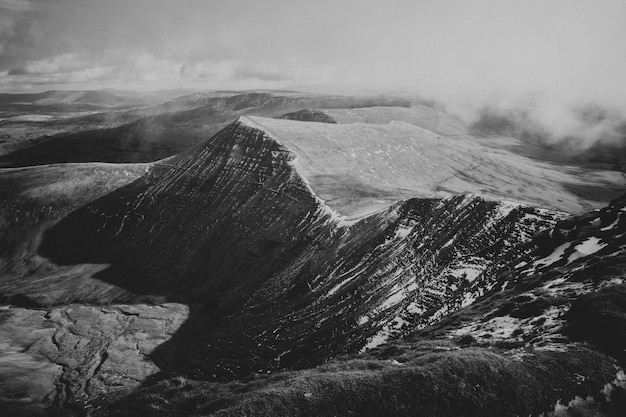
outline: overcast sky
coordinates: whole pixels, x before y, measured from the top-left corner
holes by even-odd
[[[171,0],[0,0],[0,91],[111,87],[141,89],[164,89],[180,87],[211,89],[236,88],[271,88],[308,85],[389,88],[407,88],[433,95],[542,92],[561,98],[584,97],[626,101],[626,1],[622,0],[334,0]]]

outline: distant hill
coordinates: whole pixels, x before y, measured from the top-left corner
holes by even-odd
[[[94,90],[82,91],[60,90],[51,90],[40,93],[4,93],[0,94],[0,105],[37,105],[41,106],[62,105],[89,105],[103,107],[125,107],[154,104],[158,101],[157,97],[149,94],[136,93],[132,92],[113,90]]]

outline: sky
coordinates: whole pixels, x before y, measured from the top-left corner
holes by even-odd
[[[49,89],[81,89],[118,88],[149,90],[180,88],[204,89],[286,88],[304,86],[409,90],[428,96],[442,97],[454,95],[507,97],[523,94],[542,94],[560,101],[582,98],[601,101],[626,103],[626,0],[333,0],[175,0],[0,0],[0,91],[41,91]]]

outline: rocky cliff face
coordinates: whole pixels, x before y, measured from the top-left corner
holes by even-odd
[[[446,315],[431,325],[406,332],[403,338],[391,340],[362,354],[343,356],[315,368],[269,376],[258,376],[230,385],[194,380],[169,379],[145,387],[107,407],[102,415],[127,416],[156,409],[164,415],[186,412],[191,406],[196,412],[211,415],[237,416],[251,409],[258,415],[286,414],[299,416],[352,415],[374,416],[383,415],[418,416],[477,415],[509,416],[524,415],[590,415],[617,417],[624,413],[626,381],[624,370],[624,313],[626,309],[623,279],[625,273],[623,212],[626,200],[622,197],[605,209],[582,216],[561,221],[528,242],[522,256],[509,259],[506,266],[494,275],[495,283],[472,304]]]
[[[485,293],[468,306],[447,314],[431,325],[407,331],[403,337],[367,350],[363,354],[342,356],[315,368],[269,376],[258,376],[230,385],[204,381],[171,379],[147,386],[109,406],[102,415],[127,416],[157,408],[163,415],[185,412],[191,406],[196,412],[211,415],[237,416],[253,408],[258,416],[284,414],[300,416],[351,415],[376,416],[380,415],[421,416],[475,415],[504,416],[531,415],[593,415],[609,417],[621,416],[626,406],[624,364],[626,293],[623,280],[626,269],[624,241],[625,198],[620,198],[606,208],[583,216],[563,220],[532,239],[493,276],[493,285],[485,285]],[[361,302],[369,299],[353,297]]]

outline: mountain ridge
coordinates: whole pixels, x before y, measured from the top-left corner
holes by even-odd
[[[280,372],[287,380],[305,368],[316,390],[335,387],[333,368],[344,372],[342,359],[359,374],[360,363],[366,363],[367,387],[378,384],[381,368],[389,375],[421,378],[422,364],[405,372],[392,360],[403,364],[406,343],[415,345],[415,353],[455,366],[474,366],[474,359],[490,375],[500,369],[528,375],[548,365],[572,378],[572,369],[594,380],[582,390],[569,386],[527,406],[517,398],[515,412],[543,410],[561,395],[592,390],[614,377],[613,359],[585,345],[570,347],[577,352],[571,359],[544,351],[530,365],[517,364],[516,352],[506,347],[505,335],[517,349],[541,329],[550,338],[560,317],[543,312],[559,300],[546,304],[524,293],[526,283],[516,279],[516,264],[537,260],[541,229],[570,230],[571,214],[470,194],[404,198],[404,193],[378,195],[385,187],[371,187],[365,169],[360,182],[370,186],[370,192],[349,195],[356,202],[386,199],[380,206],[346,216],[341,205],[326,196],[319,174],[341,177],[342,169],[352,164],[355,132],[361,132],[360,143],[388,146],[384,133],[410,132],[426,136],[424,143],[450,140],[406,123],[341,125],[281,120],[244,116],[204,142],[180,154],[153,163],[122,166],[103,164],[65,164],[7,170],[0,191],[16,210],[5,210],[8,234],[0,235],[4,244],[18,240],[9,233],[18,222],[29,238],[18,252],[0,252],[4,263],[16,262],[20,267],[0,278],[0,294],[7,305],[0,326],[9,344],[0,346],[14,360],[27,358],[45,374],[48,405],[61,414],[97,406],[101,393],[134,388],[151,373],[155,383],[137,391],[136,396],[170,383],[169,376],[193,379],[192,387],[224,382],[256,390],[255,375]],[[67,199],[61,187],[40,185],[45,175],[69,175],[92,169],[90,185],[80,200]],[[411,159],[408,144],[423,152],[427,148],[409,139],[388,150],[388,166]],[[364,148],[355,163],[363,169],[376,158]],[[612,209],[599,224],[603,228],[624,217]],[[467,359],[444,353],[468,345],[471,350]],[[491,328],[510,322],[519,324],[519,333]],[[90,336],[89,323],[101,323],[104,333]],[[559,184],[541,180],[553,193],[564,193]],[[338,186],[337,194],[356,186],[353,179]],[[121,381],[115,376],[125,366],[132,376]],[[91,178],[113,179],[106,190]],[[119,344],[110,335],[124,334],[125,328],[132,329]],[[558,247],[549,237],[545,257]],[[65,202],[58,211],[45,211],[55,202]],[[156,330],[167,322],[167,339]],[[397,178],[393,172],[381,172],[381,179]],[[599,360],[599,369],[589,369],[590,360]],[[394,167],[409,174],[414,165]],[[511,307],[501,298],[513,293]],[[89,348],[72,353],[78,342]],[[146,366],[137,366],[136,358],[146,358]],[[18,335],[21,320],[27,336]],[[423,334],[431,341],[414,343]],[[539,278],[531,278],[527,284],[537,286]],[[547,339],[549,348],[560,339]],[[309,150],[315,140],[318,154]],[[358,387],[347,392],[359,396]],[[488,345],[499,350],[485,353]],[[468,380],[479,378],[471,371]]]

